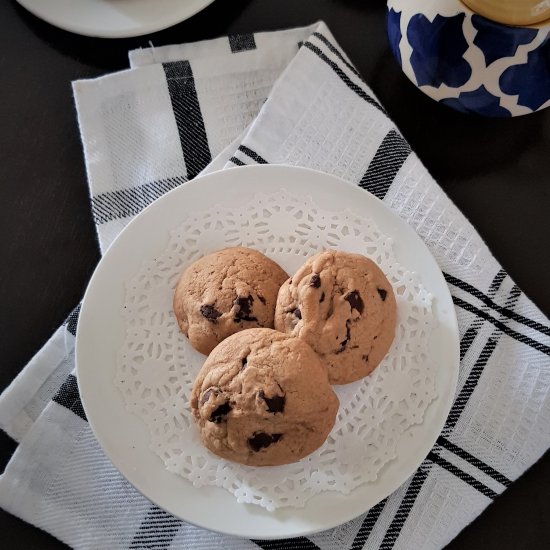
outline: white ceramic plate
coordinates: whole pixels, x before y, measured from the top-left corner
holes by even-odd
[[[213,0],[17,0],[22,6],[35,15],[51,24],[68,31],[89,36],[107,38],[119,38],[143,35],[161,30],[176,24],[190,17],[213,2]]]
[[[308,534],[333,527],[360,515],[399,487],[415,470],[433,446],[443,426],[451,405],[458,377],[459,357],[458,328],[451,297],[441,272],[432,256],[417,234],[378,199],[358,187],[326,174],[300,168],[281,166],[249,166],[214,173],[188,183],[172,191],[152,204],[127,226],[108,250],[95,271],[84,298],[78,326],[76,352],[78,382],[85,411],[92,428],[106,454],[126,478],[149,499],[175,516],[199,526],[233,535],[259,539],[282,538]],[[230,207],[246,201],[255,193],[274,193],[283,186],[295,195],[311,196],[320,207],[334,211],[346,209],[371,217],[383,233],[394,238],[394,253],[401,264],[418,273],[421,281],[434,295],[433,308],[439,323],[431,338],[432,361],[439,366],[436,381],[438,398],[428,407],[423,424],[412,427],[401,438],[397,447],[397,458],[384,467],[376,481],[363,485],[346,496],[330,492],[320,494],[309,500],[304,508],[284,508],[271,513],[255,505],[238,504],[234,496],[223,489],[212,487],[195,488],[190,482],[166,470],[161,460],[149,447],[149,433],[144,423],[125,409],[123,398],[113,383],[117,355],[125,336],[125,323],[121,313],[125,296],[124,285],[139,269],[143,262],[165,248],[171,229],[180,225],[187,214],[221,204]]]

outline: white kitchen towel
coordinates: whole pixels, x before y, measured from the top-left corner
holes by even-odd
[[[400,489],[365,514],[340,527],[307,537],[277,541],[252,541],[214,534],[173,518],[136,492],[103,455],[88,425],[74,374],[74,338],[78,317],[78,308],[0,398],[0,426],[21,444],[0,479],[0,505],[8,511],[44,529],[75,548],[162,548],[379,549],[426,549],[443,547],[545,452],[550,445],[550,323],[509,278],[473,228],[426,171],[323,23],[300,29],[235,36],[194,44],[140,50],[130,54],[132,69],[94,80],[76,82],[74,88],[91,193],[92,208],[103,252],[127,222],[156,197],[206,170],[257,163],[281,163],[310,167],[343,177],[377,196],[417,231],[438,261],[453,295],[461,336],[461,371],[455,401],[441,436],[419,469]]]

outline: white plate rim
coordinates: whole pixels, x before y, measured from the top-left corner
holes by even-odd
[[[215,0],[195,0],[189,5],[181,1],[171,13],[166,8],[160,13],[158,18],[148,23],[134,26],[108,30],[96,27],[82,22],[85,16],[72,18],[63,8],[63,0],[15,0],[23,7],[37,17],[58,28],[81,35],[97,38],[124,38],[135,37],[156,32],[173,26],[191,17],[211,4]],[[104,11],[106,17],[110,8],[105,4],[99,4],[92,0],[93,4],[97,9],[97,14],[101,16]],[[132,10],[132,4],[139,5],[131,0],[126,0],[126,6]],[[73,0],[86,7],[87,0]],[[160,3],[154,0],[158,7]],[[52,8],[58,6],[57,11]],[[167,7],[173,9],[173,5]]]
[[[176,517],[198,526],[225,534],[255,539],[269,539],[305,536],[339,525],[360,515],[397,489],[418,467],[436,442],[452,404],[458,379],[459,361],[459,340],[458,325],[450,293],[437,263],[418,235],[379,199],[352,184],[334,176],[308,169],[279,165],[264,165],[235,168],[212,173],[187,183],[171,191],[150,205],[126,226],[110,247],[95,270],[84,297],[77,330],[76,353],[77,376],[82,402],[91,427],[105,453],[128,481],[150,500]],[[100,314],[95,296],[109,287],[118,298],[120,308],[124,293],[109,276],[111,263],[120,268],[115,278],[123,279],[121,260],[136,234],[148,241],[146,226],[159,230],[159,225],[149,224],[153,218],[160,225],[168,223],[167,209],[184,202],[185,194],[197,200],[205,195],[208,187],[219,185],[221,190],[233,184],[232,192],[248,186],[258,192],[267,192],[260,187],[272,185],[269,181],[286,182],[294,181],[306,186],[316,185],[315,192],[325,193],[336,184],[341,186],[339,196],[354,195],[359,203],[368,202],[373,220],[380,226],[379,212],[385,212],[386,219],[410,235],[416,245],[415,253],[431,264],[433,279],[427,289],[436,290],[434,304],[440,323],[433,336],[434,345],[447,349],[443,361],[449,369],[442,372],[447,378],[444,390],[428,408],[426,419],[431,418],[431,429],[420,445],[416,438],[428,421],[409,430],[410,440],[401,440],[400,445],[410,444],[413,448],[409,467],[403,469],[380,489],[377,482],[359,487],[346,496],[333,493],[323,493],[310,500],[303,509],[289,508],[270,513],[254,505],[238,504],[233,495],[223,489],[211,487],[195,488],[186,480],[168,472],[153,451],[146,449],[158,465],[149,460],[147,476],[153,472],[157,481],[171,476],[170,492],[179,490],[191,497],[189,502],[159,492],[158,486],[143,476],[144,472],[124,458],[120,451],[121,439],[108,433],[113,427],[112,418],[106,418],[105,403],[97,398],[111,389],[118,392],[112,382],[115,366],[113,361],[109,386],[104,384],[103,393],[98,392],[102,382],[94,367],[98,344],[115,337],[112,330],[95,320]],[[118,393],[118,413],[126,417],[123,422],[135,428],[137,420],[148,443],[149,438],[145,424],[124,409],[122,396]],[[318,520],[307,511],[313,506],[318,510],[329,510],[330,520]],[[221,204],[223,193],[218,192],[203,200]],[[379,481],[391,471],[398,458],[385,467],[379,477]],[[295,194],[297,189],[277,183],[270,192],[284,187]],[[197,509],[208,502],[208,517]],[[110,295],[109,306],[112,310],[116,301]],[[438,289],[432,289],[435,279],[439,279]],[[142,440],[137,447],[143,452],[144,446]],[[162,249],[162,244],[156,241],[156,249]],[[349,507],[350,499],[359,505]],[[215,512],[221,501],[224,507]],[[92,337],[94,329],[101,334]],[[135,461],[144,461],[141,454]],[[111,349],[115,357],[118,349]],[[147,241],[145,248],[153,246]],[[126,454],[133,452],[125,447]]]

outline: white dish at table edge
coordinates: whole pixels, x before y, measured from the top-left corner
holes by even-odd
[[[165,29],[189,18],[210,4],[215,0],[121,0],[16,0],[19,4],[36,16],[57,27],[68,31],[87,36],[103,38],[123,38],[143,35]]]
[[[286,166],[267,165],[236,168],[213,173],[187,183],[173,190],[150,205],[125,228],[110,247],[96,269],[84,297],[77,330],[76,354],[77,374],[82,401],[89,423],[105,453],[128,480],[150,500],[173,515],[198,526],[231,535],[261,539],[285,538],[310,534],[337,526],[360,515],[397,489],[416,469],[431,449],[441,431],[452,403],[458,377],[459,359],[459,339],[457,322],[451,297],[442,274],[429,250],[410,226],[387,208],[380,200],[356,186],[333,176],[307,169]],[[275,193],[283,187],[295,195],[311,196],[320,207],[335,211],[347,209],[370,216],[382,232],[393,238],[395,255],[403,266],[418,273],[421,281],[434,296],[433,309],[439,323],[431,337],[432,360],[438,367],[436,383],[438,397],[427,409],[423,423],[408,429],[398,442],[396,458],[384,467],[376,481],[362,485],[347,495],[326,491],[310,499],[304,508],[284,508],[271,512],[252,504],[239,504],[233,495],[221,488],[213,487],[196,488],[188,481],[166,470],[161,460],[149,447],[149,433],[142,420],[125,410],[123,397],[113,383],[117,354],[125,335],[125,324],[121,312],[125,294],[124,284],[136,273],[144,260],[152,257],[166,245],[170,231],[182,222],[186,214],[220,204],[230,207],[239,203],[239,197],[249,198],[255,193]]]

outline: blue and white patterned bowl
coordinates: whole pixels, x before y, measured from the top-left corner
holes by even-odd
[[[550,106],[550,22],[528,27],[513,27],[497,23],[476,14],[458,0],[388,0],[388,33],[391,49],[407,77],[426,94],[436,100],[460,111],[493,117],[519,116],[537,111]]]

